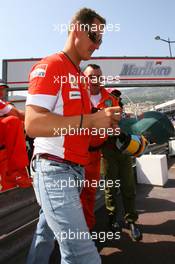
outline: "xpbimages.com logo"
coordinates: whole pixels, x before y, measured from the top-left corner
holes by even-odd
[[[56,236],[60,242],[63,242],[65,240],[88,240],[92,239],[93,240],[97,240],[101,243],[102,243],[108,240],[119,240],[120,238],[120,232],[116,232],[114,233],[110,231],[108,232],[103,231],[99,232],[93,231],[91,233],[87,231],[81,231],[77,229],[76,231],[71,231],[69,228],[67,232],[65,231],[57,233]]]
[[[112,82],[119,83],[120,81],[120,76],[116,75],[115,76],[109,75],[106,76],[102,75],[97,77],[98,76],[90,76],[92,77],[81,75],[78,73],[75,75],[69,73],[66,77],[66,75],[54,75],[53,78],[53,82],[54,84],[58,84],[60,85],[69,83],[74,85],[75,86],[71,88],[78,88],[78,85],[83,83],[83,84],[87,83],[96,84],[98,83],[99,85],[103,86],[107,83],[110,84],[114,83]]]
[[[70,188],[81,188],[79,189],[87,188],[91,188],[98,189],[103,191],[107,188],[120,188],[120,181],[119,179],[113,180],[107,179],[109,180],[101,179],[97,181],[96,179],[87,180],[89,179],[71,179],[69,176],[68,179],[62,180],[64,179],[60,179],[58,180],[54,179],[46,186],[50,189],[54,189],[53,190],[57,189],[62,191],[63,189]]]
[[[96,25],[98,24],[94,24],[88,25],[90,24],[71,23],[58,23],[56,24],[52,24],[52,28],[54,32],[62,33],[66,32],[70,32],[79,29],[77,30],[83,31],[87,31],[96,32],[98,31],[102,33],[103,34],[108,31],[109,32],[119,32],[121,27],[119,23],[112,23],[102,24]]]
[[[101,138],[105,138],[107,136],[119,136],[120,134],[120,128],[114,128],[116,129],[110,128],[98,128],[100,129],[94,128],[90,128],[92,129],[86,128],[78,128],[80,127],[74,128],[69,125],[68,128],[54,128],[53,135],[54,136],[65,136],[67,135],[72,136],[76,135],[80,136],[84,135],[83,136],[91,135],[94,136],[99,136]]]
[[[66,179],[53,179],[45,184],[45,186],[47,190],[59,193],[58,198],[58,203],[59,203],[63,206],[67,200],[65,194],[68,190],[69,192],[75,188],[78,189],[80,193],[85,187],[87,191],[90,187],[90,189],[95,191],[97,189],[101,191],[104,191],[105,189],[112,188],[119,189],[121,185],[120,184],[120,179],[114,179],[116,180],[108,179],[102,179],[98,180],[94,179],[82,179],[78,177],[76,177],[72,178],[68,176]],[[56,166],[56,164],[55,163],[51,161],[49,167]],[[34,179],[33,185],[35,189],[35,187],[37,188],[36,184]]]

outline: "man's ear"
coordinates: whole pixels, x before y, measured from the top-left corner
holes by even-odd
[[[81,31],[80,23],[78,22],[77,21],[74,25],[74,33],[76,37],[80,37]]]
[[[74,22],[73,29],[73,30],[76,35],[79,30],[79,23],[77,21],[75,24]]]

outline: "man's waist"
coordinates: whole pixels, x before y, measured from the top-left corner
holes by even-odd
[[[36,159],[42,158],[43,159],[54,161],[60,163],[69,164],[67,165],[76,166],[80,166],[84,167],[83,166],[75,162],[64,159],[58,156],[46,153],[38,153],[40,154],[36,154]]]

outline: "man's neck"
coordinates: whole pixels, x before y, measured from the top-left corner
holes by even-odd
[[[73,50],[69,47],[67,47],[66,44],[63,50],[64,54],[65,52],[66,54],[75,65],[75,66],[79,67],[80,62],[81,60],[74,51],[71,51]]]
[[[99,95],[100,96],[101,95],[101,91],[98,91],[100,92],[93,94],[91,91],[91,95],[94,96],[98,96]]]

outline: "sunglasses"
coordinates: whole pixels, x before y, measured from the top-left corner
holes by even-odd
[[[99,36],[101,35],[97,35],[95,31],[92,31],[87,28],[86,30],[88,33],[88,38],[95,44],[101,45],[102,41],[102,37]]]
[[[95,44],[101,45],[102,41],[102,37],[100,37],[100,36],[95,33],[97,32],[88,31],[88,38]]]

